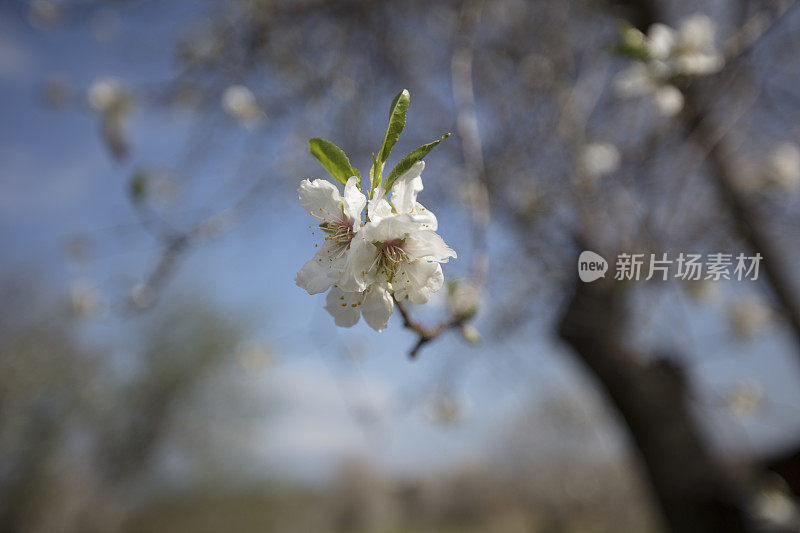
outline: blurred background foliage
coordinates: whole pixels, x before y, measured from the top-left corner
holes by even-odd
[[[797,497],[800,487],[800,294],[797,289],[800,234],[800,11],[792,1],[575,0],[466,2],[282,0],[187,1],[113,0],[14,0],[0,4],[0,91],[5,117],[0,132],[0,211],[3,281],[0,311],[0,530],[9,532],[136,531],[800,531]],[[413,95],[406,130],[397,150],[407,152],[447,131],[455,133],[426,159],[424,202],[439,213],[441,233],[460,255],[444,270],[452,288],[413,315],[428,325],[469,308],[469,325],[426,344],[415,362],[405,358],[415,339],[396,318],[380,336],[362,325],[342,332],[291,279],[314,248],[295,191],[300,178],[323,176],[306,149],[309,137],[324,136],[344,148],[363,176],[383,134],[389,101],[403,87]],[[632,63],[623,32],[661,22],[674,26],[697,11],[713,20],[711,37],[728,62],[717,74],[674,81],[686,103],[675,116],[664,116],[650,99],[619,94],[615,81]],[[588,247],[611,259],[618,253],[763,253],[764,267],[758,282],[651,282],[580,284],[574,271],[578,252]]]

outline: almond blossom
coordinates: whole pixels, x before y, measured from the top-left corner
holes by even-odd
[[[629,47],[633,46],[636,56],[641,59],[619,74],[615,80],[615,88],[621,95],[630,97],[647,96],[651,98],[661,113],[667,116],[675,115],[683,109],[684,103],[683,94],[674,83],[681,77],[713,74],[723,67],[724,59],[715,49],[715,25],[709,17],[701,14],[695,14],[683,20],[677,30],[661,23],[652,24],[646,36],[632,28],[626,30],[625,41]],[[630,34],[635,34],[638,38],[632,38]]]
[[[413,292],[413,303],[426,303],[431,293],[439,291],[444,281],[439,263],[426,263],[427,267],[416,263],[411,269],[416,275],[415,281],[422,286],[417,290],[408,289],[414,283],[407,281],[399,284],[401,291],[397,290],[394,276],[375,277],[361,283],[355,281],[337,268],[336,273],[342,275],[341,285],[336,284],[328,294],[325,308],[334,318],[337,325],[344,327],[354,326],[362,315],[369,326],[378,331],[385,329],[394,307],[392,292],[400,299]],[[416,201],[418,193],[423,189],[421,174],[425,162],[419,161],[413,165],[396,180],[390,191],[390,196],[387,201],[385,189],[377,187],[367,205],[369,236],[374,234],[373,228],[379,225],[384,228],[394,223],[384,221],[394,218],[399,222],[407,223],[406,229],[412,232],[432,232],[438,228],[437,216]],[[405,253],[402,247],[391,244],[384,247],[383,264],[399,258]],[[351,246],[355,251],[356,242],[351,241]],[[408,280],[407,272],[402,279]]]
[[[241,124],[248,127],[252,127],[265,116],[264,112],[259,105],[255,96],[249,88],[241,85],[233,85],[226,88],[222,96],[222,106],[225,112],[234,119]]]
[[[647,37],[647,43],[651,60],[662,61],[667,64],[668,69],[672,75],[703,75],[712,74],[720,70],[724,63],[722,56],[715,50],[715,26],[713,22],[707,15],[695,14],[683,20],[677,30],[663,24],[657,23],[650,27]]]
[[[327,296],[325,309],[333,316],[336,325],[342,327],[350,327],[356,324],[362,315],[369,326],[379,332],[385,329],[393,310],[394,303],[388,284],[374,283],[361,292],[344,292],[337,284],[330,290]]]
[[[303,180],[298,190],[301,206],[320,223],[317,227],[324,236],[324,241],[313,258],[306,263],[297,274],[296,283],[310,294],[317,294],[329,290],[325,308],[334,318],[336,324],[342,327],[352,327],[363,316],[368,325],[377,331],[385,329],[394,307],[394,298],[405,299],[418,304],[426,303],[432,294],[441,289],[444,279],[440,264],[457,255],[435,232],[438,222],[434,214],[417,201],[417,195],[423,188],[421,177],[425,162],[417,162],[393,183],[388,201],[383,187],[376,189],[367,209],[369,223],[362,224],[361,216],[368,199],[358,188],[356,177],[349,178],[342,196],[336,186],[325,180]]]
[[[401,214],[366,223],[353,240],[342,280],[342,289],[348,291],[363,291],[374,284],[390,284],[397,300],[407,299],[416,304],[426,303],[431,294],[440,290],[444,281],[440,263],[445,263],[452,257],[457,257],[456,253],[448,247],[440,236],[430,229],[425,229],[409,214]]]
[[[330,141],[317,137],[309,140],[309,151],[336,181],[344,185],[344,195],[335,185],[323,180],[302,180],[298,191],[300,202],[309,215],[316,219],[325,241],[314,256],[297,272],[296,283],[312,295],[328,291],[325,308],[339,327],[352,327],[363,317],[366,323],[378,332],[385,329],[393,311],[395,301],[407,300],[418,305],[427,302],[432,294],[441,289],[444,281],[441,264],[457,256],[436,232],[438,225],[437,217],[416,200],[423,187],[421,174],[425,167],[423,157],[451,134],[445,134],[439,139],[419,147],[404,157],[383,180],[384,166],[405,124],[405,116],[410,100],[409,92],[403,89],[391,104],[389,124],[378,155],[373,154],[373,165],[368,178],[362,179],[359,171],[352,166],[346,154]],[[361,217],[366,206],[365,222]]]
[[[664,64],[659,62],[649,62],[645,63],[636,63],[618,75],[615,80],[615,89],[621,95],[627,97],[649,97],[659,111],[666,116],[674,116],[682,110],[684,105],[684,96],[678,88],[668,83],[667,71]]]
[[[325,291],[335,283],[344,271],[346,256],[353,238],[362,226],[361,214],[366,204],[366,197],[357,187],[358,179],[354,176],[348,180],[342,196],[336,186],[325,180],[319,179],[302,181],[298,190],[300,202],[304,209],[319,222],[318,228],[325,237],[322,245],[312,259],[307,262],[297,274],[296,283],[310,294],[317,294]]]

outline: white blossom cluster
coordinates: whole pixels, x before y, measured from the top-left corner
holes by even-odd
[[[397,97],[393,105],[386,140],[368,181],[358,176],[342,152],[339,167],[329,164],[341,152],[327,141],[312,138],[312,153],[344,185],[343,195],[334,183],[321,179],[303,180],[298,190],[300,204],[317,223],[313,230],[325,237],[315,255],[297,273],[295,283],[312,295],[328,291],[325,308],[334,318],[337,326],[352,327],[363,316],[368,325],[377,331],[385,329],[394,308],[394,300],[407,300],[416,304],[426,303],[432,294],[440,290],[444,280],[441,265],[457,255],[436,232],[438,225],[436,216],[416,200],[423,187],[421,174],[426,164],[421,159],[438,141],[417,149],[404,159],[382,184],[382,167],[405,122],[405,111],[408,105],[408,92],[399,94],[401,109],[397,111]],[[313,147],[320,145],[325,153],[318,157]]]
[[[651,26],[646,36],[634,28],[626,29],[623,36],[623,46],[626,52],[638,59],[630,68],[622,72],[615,80],[615,88],[621,95],[630,97],[645,96],[650,97],[661,113],[670,117],[681,111],[684,105],[684,96],[675,84],[681,77],[693,77],[712,74],[720,70],[724,64],[724,60],[715,47],[715,24],[708,16],[700,14],[695,14],[683,20],[677,30],[666,25],[658,23]]]
[[[415,200],[423,187],[421,175],[425,162],[419,161],[397,179],[388,198],[383,188],[378,188],[370,201],[359,189],[355,175],[348,180],[342,196],[335,185],[325,180],[303,180],[298,190],[300,202],[304,209],[319,222],[318,228],[325,239],[316,254],[297,272],[296,283],[310,294],[321,293],[329,289],[325,308],[334,318],[337,325],[347,327],[356,324],[362,315],[367,323],[377,331],[384,330],[393,311],[393,296],[399,300],[407,299],[416,304],[426,303],[432,294],[441,289],[444,280],[440,264],[457,255],[436,232],[437,220],[434,214]],[[366,223],[361,219],[366,206]]]

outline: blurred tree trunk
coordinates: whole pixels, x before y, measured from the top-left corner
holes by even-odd
[[[674,532],[717,531],[746,531],[748,522],[744,508],[744,496],[705,444],[691,415],[687,399],[687,389],[682,369],[675,363],[666,359],[648,364],[624,344],[626,315],[624,290],[614,282],[589,284],[576,281],[575,291],[562,317],[559,333],[598,380],[626,424],[645,466],[649,480],[668,527]],[[753,252],[761,253],[767,279],[800,346],[800,312],[790,274],[781,261],[784,255],[767,231],[761,214],[736,187],[732,156],[715,134],[715,128],[707,119],[700,96],[694,88],[685,92],[686,106],[682,118],[685,131],[694,133],[708,152],[710,172],[722,204],[727,208],[739,236]],[[646,0],[631,0],[621,3],[630,21],[643,31],[662,19],[658,3]]]
[[[578,283],[561,320],[559,334],[594,375],[625,422],[646,468],[650,483],[669,529],[676,532],[745,531],[745,516],[742,499],[724,470],[704,443],[692,418],[687,400],[687,389],[682,371],[674,362],[664,359],[648,364],[622,343],[626,314],[624,293],[618,283]]]
[[[708,155],[710,174],[722,205],[726,208],[732,220],[735,232],[747,246],[752,254],[759,253],[762,257],[762,268],[782,313],[793,334],[800,356],[800,304],[791,269],[786,266],[784,259],[786,254],[771,234],[765,217],[751,199],[737,187],[737,171],[734,151],[726,147],[725,138],[719,135],[698,88],[693,86],[684,91],[685,107],[680,119],[687,135],[694,135]],[[659,3],[654,0],[627,0],[622,3],[630,22],[645,33],[652,24],[665,21]],[[726,69],[730,70],[767,30],[765,30],[749,42],[739,44],[743,47],[728,62]],[[771,6],[773,18],[778,19],[788,11],[787,7],[775,1]]]

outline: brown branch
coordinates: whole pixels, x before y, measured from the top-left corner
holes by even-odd
[[[403,320],[404,327],[413,331],[418,335],[418,340],[412,348],[408,355],[412,358],[416,358],[421,348],[426,344],[434,340],[447,331],[451,329],[462,328],[469,317],[468,315],[454,313],[445,320],[433,327],[427,327],[417,321],[413,320],[404,302],[399,301],[395,299],[396,306]]]

